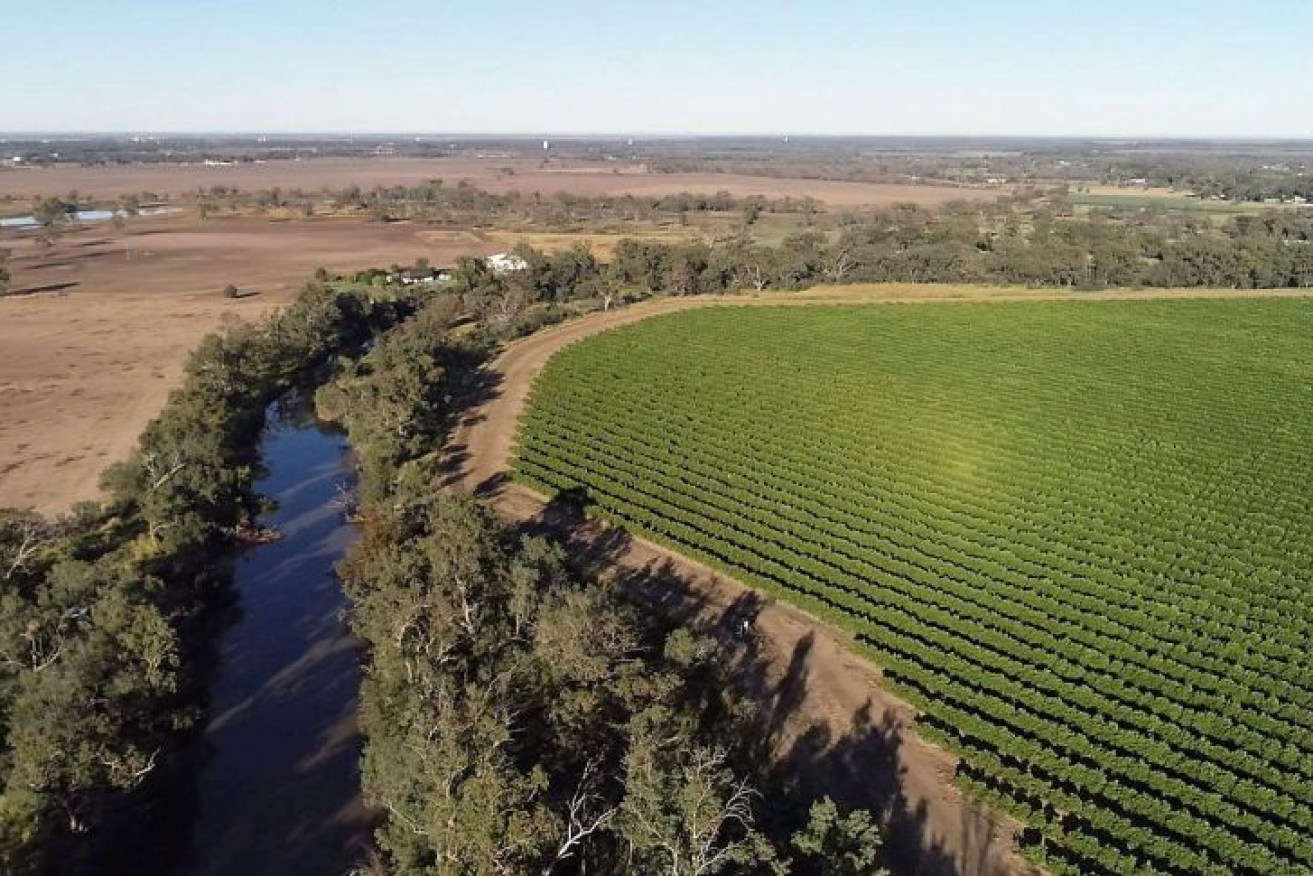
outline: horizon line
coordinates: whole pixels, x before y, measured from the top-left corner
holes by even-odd
[[[910,139],[955,140],[1069,141],[1114,142],[1139,141],[1160,142],[1261,143],[1313,143],[1313,134],[1268,135],[1196,134],[1057,134],[1023,133],[1009,134],[987,133],[899,133],[734,132],[709,132],[599,131],[577,132],[521,131],[332,130],[282,131],[274,129],[155,130],[131,129],[0,130],[0,139],[96,137],[275,137],[288,140],[315,138],[394,138],[468,140],[481,139],[534,140],[609,140],[640,139],[657,140],[689,139],[820,140],[846,139],[857,140],[905,140]]]

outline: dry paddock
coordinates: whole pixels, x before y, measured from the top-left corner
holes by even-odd
[[[931,205],[959,199],[994,199],[999,190],[767,177],[713,173],[651,173],[642,165],[613,162],[578,162],[491,158],[381,159],[326,159],[223,166],[189,165],[135,165],[100,167],[65,166],[0,171],[0,197],[9,195],[21,200],[40,195],[62,195],[74,190],[84,197],[115,198],[123,194],[145,192],[178,196],[217,186],[254,190],[275,188],[314,191],[330,188],[412,185],[438,179],[453,185],[463,180],[488,191],[554,194],[560,191],[581,195],[631,194],[650,197],[683,192],[709,195],[724,190],[738,196],[813,198],[835,208],[888,205],[903,202]]]
[[[13,296],[0,299],[0,506],[30,506],[47,513],[62,510],[78,500],[95,498],[101,469],[127,454],[145,423],[158,411],[180,378],[186,354],[208,333],[227,320],[254,318],[286,302],[318,266],[344,271],[425,257],[440,265],[462,254],[486,254],[490,247],[473,235],[351,220],[275,223],[257,219],[212,220],[203,224],[185,216],[130,222],[122,231],[108,226],[89,227],[62,237],[51,249],[39,248],[29,236],[0,238],[0,246],[13,249]],[[238,300],[225,300],[221,291],[232,283],[244,292]]]

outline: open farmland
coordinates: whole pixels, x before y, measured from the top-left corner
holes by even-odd
[[[25,198],[76,191],[83,197],[106,199],[143,192],[180,197],[217,186],[254,190],[278,188],[312,191],[328,188],[418,185],[437,178],[451,185],[463,180],[486,191],[555,194],[660,196],[685,192],[708,195],[727,190],[738,197],[811,198],[833,207],[884,206],[895,203],[915,203],[930,206],[953,200],[994,200],[1001,192],[997,189],[769,177],[730,173],[701,172],[653,173],[643,165],[617,162],[548,161],[513,158],[390,159],[378,158],[264,162],[214,166],[196,163],[105,166],[62,165],[0,172],[0,196],[19,198],[18,208],[26,207]]]
[[[185,355],[209,332],[234,319],[255,319],[286,303],[319,265],[339,272],[427,257],[437,264],[451,263],[461,254],[487,254],[493,248],[472,235],[403,223],[384,224],[355,220],[280,222],[240,218],[203,221],[184,215],[129,222],[125,228],[89,226],[65,233],[51,249],[39,247],[30,236],[0,235],[0,247],[12,248],[12,296],[0,297],[0,506],[34,507],[46,513],[64,512],[76,501],[96,498],[101,470],[125,456],[181,378]],[[241,288],[244,297],[227,301],[220,293],[229,282]]]
[[[1058,872],[1295,872],[1313,868],[1313,589],[1306,574],[1313,554],[1313,449],[1313,301],[1201,300],[712,309],[666,316],[606,333],[559,353],[538,380],[521,433],[516,477],[547,491],[581,488],[604,513],[844,627],[884,668],[887,681],[923,709],[920,729],[962,755],[958,781],[1032,825],[1028,851]]]

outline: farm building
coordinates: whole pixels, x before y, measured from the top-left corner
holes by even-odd
[[[521,257],[502,252],[488,256],[485,260],[487,266],[497,273],[505,273],[525,270],[529,264]]]

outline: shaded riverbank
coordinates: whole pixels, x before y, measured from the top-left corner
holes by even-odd
[[[282,539],[248,549],[235,563],[233,620],[220,636],[212,683],[191,850],[181,872],[190,876],[279,874],[312,876],[341,873],[362,856],[372,823],[360,797],[359,766],[360,743],[355,717],[360,676],[360,644],[350,635],[343,616],[348,602],[332,569],[354,537],[336,502],[348,475],[346,438],[321,426],[292,398],[272,409],[262,448],[267,474],[255,486],[279,505],[260,521],[281,533]]]

